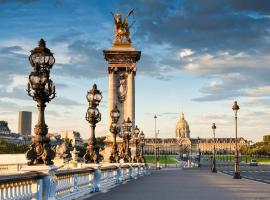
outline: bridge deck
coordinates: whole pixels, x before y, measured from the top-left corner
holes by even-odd
[[[176,170],[163,170],[153,173],[149,176],[136,180],[131,181],[128,183],[114,188],[106,192],[100,192],[86,199],[95,200],[144,200],[142,199],[151,200],[187,200],[185,199],[194,200],[209,200],[213,199],[222,200],[236,200],[241,199],[245,200],[252,199],[269,199],[270,193],[270,185],[256,182],[244,179],[238,180],[234,180],[229,176],[220,173],[214,174],[210,173],[209,170],[200,169],[190,169],[182,170],[178,169]]]

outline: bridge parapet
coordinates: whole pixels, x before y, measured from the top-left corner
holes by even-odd
[[[74,199],[96,192],[110,189],[120,184],[147,174],[148,168],[145,164],[126,164],[122,165],[118,164],[105,165],[101,165],[94,167],[88,167],[73,169],[59,170],[51,170],[47,173],[41,172],[29,172],[18,174],[6,175],[0,176],[0,199],[3,200],[31,199],[40,200],[51,200]]]

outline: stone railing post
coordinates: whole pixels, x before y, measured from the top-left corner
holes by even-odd
[[[39,200],[43,200],[43,189],[44,191],[43,182],[44,182],[43,179],[39,178],[41,179],[37,179],[37,183],[35,184],[37,184],[37,188],[36,199]]]
[[[73,177],[73,192],[77,192],[78,190],[78,174],[74,174]]]
[[[100,184],[101,173],[100,169],[96,169],[94,173],[94,177],[93,184],[94,192],[98,192],[100,190],[100,186],[99,182]]]
[[[116,170],[117,176],[116,184],[120,184],[122,181],[122,174],[120,166],[118,166]]]
[[[133,170],[134,170],[132,166],[130,164],[129,169],[129,171],[128,176],[129,176],[128,180],[131,180],[133,178],[132,175]]]
[[[43,184],[44,182],[43,199],[46,200],[56,200],[56,194],[57,180],[57,176],[53,173],[55,172],[49,172],[49,174],[48,175],[44,177],[43,182],[44,180]]]

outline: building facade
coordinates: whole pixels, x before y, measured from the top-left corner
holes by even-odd
[[[8,126],[8,122],[6,121],[0,121],[0,134],[2,135],[6,135],[11,133],[11,132]]]
[[[176,125],[176,138],[146,138],[145,141],[145,149],[144,147],[145,154],[153,154],[157,151],[160,154],[189,154],[201,152],[202,153],[212,153],[215,143],[216,152],[219,153],[231,153],[235,152],[235,138],[216,138],[215,142],[213,138],[190,138],[190,130],[189,125],[185,118],[184,113],[182,113]],[[239,148],[240,148],[248,143],[244,138],[240,137],[238,140],[238,144]]]
[[[27,142],[26,138],[23,136],[19,134],[13,133],[11,131],[8,126],[8,122],[6,121],[0,121],[0,140],[3,140],[7,142],[20,144],[24,142]]]
[[[23,135],[26,136],[31,136],[32,124],[32,112],[26,111],[20,111],[18,117],[18,133]]]

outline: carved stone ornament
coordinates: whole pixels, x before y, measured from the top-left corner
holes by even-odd
[[[125,101],[127,94],[127,77],[125,73],[121,73],[123,74],[120,74],[119,78],[118,93],[118,97],[120,102],[123,103]]]
[[[120,63],[124,64],[129,63],[136,63],[136,59],[138,59],[134,56],[128,55],[129,54],[125,55],[116,55],[118,54],[115,55],[109,59],[109,63]]]

